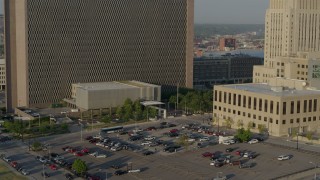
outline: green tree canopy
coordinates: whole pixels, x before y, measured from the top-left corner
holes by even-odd
[[[238,139],[239,139],[240,142],[246,142],[250,140],[252,136],[252,134],[250,130],[250,129],[245,130],[244,128],[241,128],[237,130],[237,133],[235,137]]]
[[[83,161],[80,159],[76,159],[72,165],[72,169],[74,170],[81,175],[83,175],[88,169],[87,165],[86,165],[85,161]]]

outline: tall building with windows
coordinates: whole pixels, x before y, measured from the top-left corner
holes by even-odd
[[[253,77],[254,84],[241,84],[233,85],[215,86],[214,91],[214,116],[217,124],[231,123],[233,128],[244,127],[250,126],[254,131],[263,130],[274,136],[292,135],[296,133],[301,133],[309,131],[317,131],[320,124],[320,78],[320,1],[314,0],[270,0],[270,5],[266,14],[265,45],[264,66],[254,66]]]
[[[193,53],[192,55],[193,33],[194,0],[69,0],[4,0],[5,18],[5,54],[7,70],[7,106],[9,110],[17,106],[47,106],[51,103],[59,102],[70,94],[72,83],[82,83],[129,80],[136,80],[161,85],[164,91],[169,90],[178,84],[185,87],[192,87]]]

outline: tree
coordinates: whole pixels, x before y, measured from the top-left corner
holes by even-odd
[[[225,118],[226,127],[229,129],[231,129],[231,127],[234,123],[233,118],[232,120],[229,116],[226,120]]]
[[[142,106],[140,103],[140,100],[139,99],[135,101],[133,105],[134,109],[134,116],[136,117],[133,117],[137,120],[141,120],[143,119],[143,115]]]
[[[109,115],[104,116],[101,120],[101,121],[105,123],[110,123],[112,119],[113,118]]]
[[[42,144],[39,142],[37,141],[33,143],[31,147],[32,150],[34,151],[38,151],[42,149]]]
[[[117,115],[119,119],[122,119],[124,115],[124,110],[123,106],[118,106],[116,112]]]
[[[239,128],[243,128],[243,124],[244,125],[242,120],[239,119],[237,122],[238,129]]]
[[[266,125],[262,124],[259,124],[258,127],[259,133],[262,133],[267,131]]]
[[[190,144],[189,144],[188,140],[188,136],[186,134],[182,134],[184,135],[180,136],[177,143],[182,146],[184,146],[187,151],[188,149]]]
[[[76,159],[72,165],[72,169],[76,171],[78,174],[82,175],[86,172],[88,168],[84,160],[83,162],[81,159]]]
[[[245,130],[244,128],[241,128],[237,130],[237,133],[235,137],[238,139],[239,139],[240,142],[246,142],[251,139],[252,135],[251,131],[250,130],[250,129]]]
[[[306,137],[310,142],[312,140],[313,136],[313,132],[309,131],[306,133]]]
[[[248,121],[247,127],[248,129],[252,129],[254,124],[253,123],[251,120],[249,123]]]
[[[124,103],[123,107],[124,113],[123,119],[127,121],[133,118],[133,103],[131,99],[127,98]]]

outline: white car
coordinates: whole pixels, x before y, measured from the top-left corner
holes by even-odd
[[[97,152],[89,153],[89,155],[94,156],[98,155],[98,152],[96,151]]]
[[[225,145],[230,145],[231,144],[229,140],[226,140],[221,143]]]
[[[249,152],[245,152],[243,155],[244,158],[248,158],[251,153]]]
[[[190,138],[186,141],[191,142],[197,141],[193,138]]]
[[[59,160],[63,160],[65,158],[62,156],[58,156],[54,158],[55,161]]]
[[[3,160],[7,162],[11,162],[11,159],[7,157],[3,157]]]
[[[128,171],[130,173],[137,173],[142,171],[139,169],[133,169]]]
[[[102,139],[102,136],[100,134],[98,134],[92,137],[95,139]]]
[[[99,146],[104,147],[104,142],[97,142],[96,145]]]
[[[113,147],[109,150],[114,151],[119,151],[123,149],[120,147]]]
[[[254,144],[260,142],[256,139],[251,139],[248,143],[250,144]]]
[[[29,175],[31,173],[25,169],[22,169],[21,172],[21,174],[25,175]]]
[[[46,163],[47,161],[48,160],[42,157],[38,159],[40,160],[39,161],[42,163]]]
[[[201,140],[199,141],[209,141],[209,137],[203,137],[199,139]]]
[[[148,136],[144,138],[146,140],[151,141],[149,140],[154,140],[156,138],[153,136]]]
[[[145,141],[141,143],[142,146],[151,144],[153,142],[149,141]]]
[[[280,157],[279,155],[277,159],[280,161],[285,160],[289,160],[290,158],[290,156],[288,155],[280,155]]]
[[[107,155],[105,154],[98,154],[94,156],[97,158],[107,158]]]

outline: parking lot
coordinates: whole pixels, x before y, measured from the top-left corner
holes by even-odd
[[[112,133],[108,134],[109,140],[105,144],[107,147],[112,141],[115,146],[119,141],[122,146],[131,147],[126,150],[112,151],[110,148],[99,146],[84,139],[87,137],[97,135],[99,131],[91,132],[83,131],[83,140],[80,139],[80,132],[64,135],[41,138],[40,140],[44,143],[49,144],[49,150],[37,153],[28,151],[28,146],[19,142],[13,141],[5,146],[0,146],[0,154],[4,153],[8,157],[17,162],[30,172],[29,179],[42,179],[41,172],[44,171],[50,175],[49,179],[66,179],[64,174],[70,172],[64,168],[57,165],[57,170],[52,170],[49,166],[42,163],[35,159],[36,156],[43,156],[49,153],[57,153],[62,156],[68,162],[73,162],[74,159],[79,158],[87,162],[89,169],[88,173],[105,180],[106,176],[112,179],[210,179],[214,177],[219,173],[225,175],[229,179],[269,179],[314,167],[310,162],[319,162],[320,157],[310,154],[305,154],[300,152],[268,145],[260,142],[255,144],[239,143],[229,145],[217,144],[218,137],[200,132],[181,128],[190,123],[197,123],[199,127],[208,124],[197,117],[186,117],[178,119],[169,119],[165,121],[173,126],[160,128],[160,122],[152,122],[141,125],[133,125],[124,128],[126,132],[141,131],[141,140],[129,141],[130,136],[127,134]],[[231,157],[230,161],[236,161],[240,160],[242,164],[250,164],[252,168],[239,168],[239,165],[233,165],[225,164],[219,168],[211,165],[211,157],[202,157],[205,152],[213,153],[217,156],[230,155]],[[149,146],[144,137],[153,136],[159,143],[171,142],[177,145],[181,138],[178,137],[182,134],[186,134],[191,145],[174,148],[171,152],[164,152],[165,146],[153,144]],[[81,150],[86,147],[92,152],[98,152],[98,154],[106,154],[107,158],[97,158],[90,155],[76,156],[72,153],[63,150],[67,145],[77,150]],[[254,159],[241,157],[234,152],[239,150],[252,152],[257,155]],[[114,175],[115,169],[111,167],[116,164],[123,170],[139,170],[119,176]],[[209,139],[205,147],[197,148],[200,138],[208,135]],[[291,159],[280,161],[276,158],[280,155],[290,155]],[[170,137],[170,131],[180,134],[176,137]],[[146,129],[154,126],[157,130],[146,131]],[[148,150],[155,154],[143,155]],[[226,148],[232,148],[232,152],[226,152]],[[206,131],[215,131],[216,129],[210,129]]]

